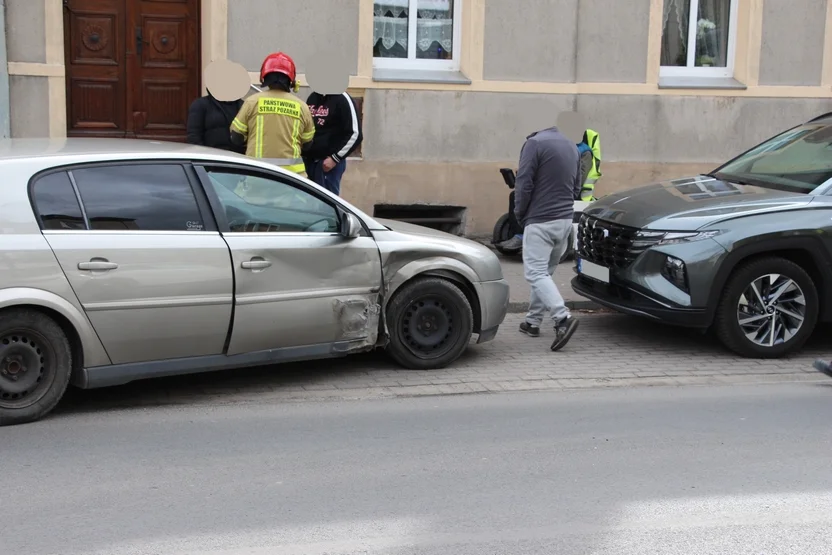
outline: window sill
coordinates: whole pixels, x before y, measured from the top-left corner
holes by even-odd
[[[713,77],[693,76],[689,77],[675,76],[659,77],[658,89],[704,89],[743,90],[748,89],[746,85],[731,77]]]
[[[425,83],[452,84],[469,85],[473,82],[460,71],[442,70],[374,68],[372,79],[375,82]]]

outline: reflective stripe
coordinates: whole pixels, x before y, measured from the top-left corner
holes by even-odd
[[[257,119],[257,130],[255,144],[255,158],[262,158],[263,156],[263,116],[258,114]]]
[[[315,135],[315,129],[313,128],[312,130],[307,133],[303,134],[300,135],[301,139],[302,140],[306,142],[310,141]]]
[[[244,134],[248,132],[248,126],[241,121],[237,118],[233,118],[235,119],[232,122],[232,126]]]
[[[266,158],[263,161],[271,163],[289,171],[305,176],[306,168],[302,158],[288,159]]]
[[[299,164],[286,166],[280,166],[287,170],[298,174],[302,174],[305,173],[305,166],[304,162]]]
[[[301,153],[301,148],[299,136],[300,132],[300,119],[295,119],[293,124],[292,137],[293,153],[296,158],[300,157]]]
[[[298,158],[286,159],[268,158],[264,158],[263,161],[276,165],[281,166],[290,166],[294,165],[303,164],[303,159],[299,157]]]
[[[597,178],[589,177],[588,177],[585,182],[583,186],[586,187],[590,186],[594,186],[597,181]]]

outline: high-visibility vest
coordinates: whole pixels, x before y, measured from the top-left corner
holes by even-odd
[[[586,177],[582,186],[581,195],[581,200],[589,202],[595,200],[594,194],[595,184],[602,175],[600,170],[601,160],[601,155],[600,136],[595,130],[587,129],[584,135],[583,142],[588,145],[592,154],[592,162]]]

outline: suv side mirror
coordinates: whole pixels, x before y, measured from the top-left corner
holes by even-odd
[[[348,239],[353,239],[360,236],[363,228],[362,224],[356,216],[350,213],[342,212],[340,220],[340,235]]]

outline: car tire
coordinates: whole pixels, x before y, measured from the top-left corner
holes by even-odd
[[[0,426],[5,426],[32,422],[40,419],[54,409],[63,396],[68,386],[72,369],[72,351],[66,335],[55,321],[40,311],[28,309],[11,309],[0,313]]]
[[[402,286],[390,301],[387,308],[387,324],[390,339],[387,348],[389,355],[400,365],[408,369],[419,370],[440,369],[456,361],[469,345],[473,330],[473,313],[470,303],[461,289],[449,281],[438,278],[418,278]]]
[[[745,358],[778,358],[789,354],[802,347],[814,331],[819,312],[819,299],[817,289],[810,275],[796,263],[780,257],[766,257],[749,262],[736,269],[727,282],[722,299],[716,313],[714,326],[717,337],[730,350]],[[802,306],[799,302],[791,302],[798,294],[798,289],[806,303]],[[772,298],[774,291],[788,287],[776,300]],[[771,274],[781,276],[772,286],[770,278]],[[775,323],[775,332],[771,341],[771,323]],[[746,334],[756,334],[756,342]],[[790,328],[788,335],[780,331]],[[744,327],[740,322],[741,317],[746,323]],[[803,316],[802,321],[792,315]],[[751,302],[745,300],[754,297]],[[754,293],[755,289],[761,294]]]
[[[512,256],[516,256],[522,253],[522,249],[517,251],[513,250],[507,250],[499,246],[501,243],[511,238],[510,231],[510,216],[507,212],[499,218],[494,227],[492,237],[492,243],[497,251],[503,255]]]

